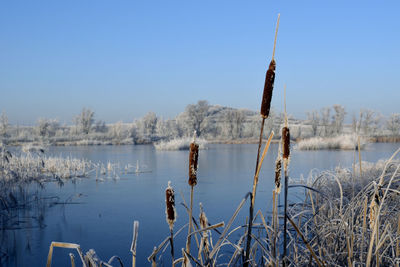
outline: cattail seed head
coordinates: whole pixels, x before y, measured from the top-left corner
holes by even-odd
[[[282,130],[282,139],[283,155],[283,159],[286,160],[289,158],[290,154],[290,132],[288,127],[283,127]]]
[[[275,177],[275,184],[276,188],[275,190],[278,195],[280,193],[281,179],[282,161],[282,159],[279,153],[278,156],[276,160]]]
[[[263,118],[267,118],[269,115],[273,89],[274,86],[275,74],[276,63],[274,59],[272,59],[269,65],[269,67],[267,71],[265,81],[263,95],[262,100],[261,109],[260,113]]]
[[[176,217],[175,200],[174,191],[172,187],[171,188],[171,183],[169,180],[168,185],[168,186],[166,189],[166,220],[168,224],[170,229],[172,230],[177,216]]]
[[[370,205],[369,222],[370,229],[373,230],[378,212],[379,207],[380,203],[380,198],[378,193],[376,191],[372,197],[372,199]]]
[[[190,144],[189,161],[189,178],[188,182],[190,186],[195,186],[197,183],[197,173],[198,159],[199,145],[193,142]]]

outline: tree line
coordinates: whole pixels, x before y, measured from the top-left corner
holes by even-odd
[[[153,112],[149,112],[144,116],[129,123],[120,122],[108,124],[101,120],[96,120],[94,111],[84,107],[79,114],[74,117],[72,125],[62,125],[55,119],[42,118],[38,119],[35,126],[26,126],[10,125],[5,111],[0,116],[0,135],[2,142],[9,143],[44,141],[51,143],[59,143],[72,144],[92,139],[93,144],[115,144],[148,143],[155,142],[159,140],[191,136],[194,130],[198,136],[210,140],[226,140],[249,139],[257,138],[259,130],[260,116],[258,112],[242,109],[237,109],[215,105],[211,105],[205,100],[201,100],[196,103],[187,105],[184,111],[172,119],[164,119]],[[395,113],[386,118],[378,112],[364,108],[357,114],[353,114],[351,124],[344,124],[347,113],[344,107],[340,105],[333,106],[307,112],[307,120],[299,120],[289,115],[289,123],[293,126],[293,138],[303,138],[315,136],[327,137],[347,133],[353,133],[370,136],[383,135],[400,136],[400,113]],[[267,133],[274,130],[278,139],[284,117],[283,114],[272,110],[265,127]]]

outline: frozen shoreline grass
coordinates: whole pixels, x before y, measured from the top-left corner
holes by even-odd
[[[400,160],[381,160],[375,163],[362,162],[363,169],[361,173],[356,167],[354,170],[338,168],[332,171],[326,171],[311,174],[306,184],[311,190],[305,190],[304,203],[293,204],[292,208],[289,213],[289,217],[296,218],[296,222],[300,228],[301,232],[308,237],[309,244],[314,250],[318,257],[330,266],[337,266],[365,264],[369,266],[398,266],[400,259],[399,250],[400,232],[399,234],[400,212],[399,206],[400,196],[398,189],[400,185]],[[297,242],[293,251],[293,261],[306,263],[310,257],[310,253],[303,244]]]
[[[323,149],[330,150],[352,150],[357,149],[358,146],[357,141],[357,137],[354,135],[339,135],[341,136],[329,137],[314,137],[302,140],[298,142],[295,148],[301,150],[325,150]],[[366,144],[366,140],[362,139],[361,140],[360,148],[363,149]]]
[[[173,139],[169,141],[162,141],[158,143],[153,144],[157,150],[189,150],[190,146],[190,142],[191,143],[193,139],[190,137],[185,137],[187,138],[183,138]],[[199,149],[206,149],[206,146],[207,142],[205,139],[201,139],[197,138],[195,143],[199,144]]]
[[[26,153],[17,154],[5,153],[8,155],[2,155],[0,166],[0,183],[25,183],[33,181],[40,182],[53,179],[70,179],[76,177],[86,177],[91,169],[93,168],[93,164],[89,161],[83,159],[79,159],[68,157],[64,158],[60,157],[52,157],[44,155],[43,149],[39,147],[29,147],[25,149]]]
[[[299,202],[289,201],[288,216],[288,230],[287,263],[291,266],[351,266],[355,265],[366,266],[395,266],[400,260],[400,252],[399,248],[400,240],[400,193],[398,189],[400,185],[400,160],[380,160],[376,163],[362,162],[362,171],[338,167],[334,170],[321,171],[311,173],[307,181],[292,180],[289,186],[290,190],[301,188],[296,194],[305,194]],[[246,228],[248,224],[244,224],[232,229],[232,223],[249,197],[249,192],[240,203],[237,209],[227,224],[221,223],[210,225],[209,229],[195,228],[198,240],[205,240],[202,236],[205,230],[212,230],[217,227],[224,227],[220,232],[212,231],[214,243],[211,238],[211,231],[207,231],[206,240],[212,251],[208,251],[201,245],[188,254],[182,248],[182,252],[194,262],[199,261],[205,266],[216,266],[229,263],[229,266],[241,266],[245,247]],[[282,262],[280,249],[283,239],[283,216],[277,217],[280,222],[274,225],[272,215],[267,213],[265,216],[260,210],[256,214],[253,223],[254,241],[251,245],[250,265],[255,266],[261,263],[271,266],[280,266]],[[167,261],[163,252],[167,251],[169,236],[155,249],[148,259],[154,263]],[[196,255],[202,255],[207,251],[205,258],[197,258]],[[198,219],[193,217],[194,225],[199,225]],[[278,251],[272,251],[275,245]],[[234,232],[236,237],[230,237]],[[185,244],[175,244],[179,247]],[[188,227],[186,223],[182,228]]]

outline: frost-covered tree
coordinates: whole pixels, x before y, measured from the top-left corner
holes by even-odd
[[[122,121],[118,121],[117,123],[111,125],[111,129],[110,130],[112,138],[117,140],[119,144],[123,139],[124,137],[124,130]]]
[[[243,125],[245,118],[243,111],[239,110],[229,110],[225,112],[224,121],[224,128],[227,136],[230,138],[236,139],[242,137],[243,127]]]
[[[3,111],[0,116],[0,136],[4,138],[7,136],[7,132],[9,125],[8,118],[5,112]]]
[[[153,112],[148,112],[142,119],[143,125],[145,134],[148,136],[152,136],[156,134],[157,117],[155,113]]]
[[[311,126],[312,130],[312,135],[315,136],[318,134],[318,127],[320,123],[320,117],[318,111],[314,110],[313,111],[307,112],[307,116],[308,122]]]
[[[170,134],[168,126],[166,121],[165,121],[161,118],[160,117],[157,121],[156,126],[156,132],[157,136],[162,137],[160,138],[165,138],[169,136]]]
[[[89,133],[91,130],[94,120],[94,113],[93,111],[89,109],[83,108],[80,114],[76,117],[75,118],[75,123],[78,130],[79,131],[85,134],[89,134]]]
[[[359,132],[358,125],[358,123],[356,115],[353,113],[352,118],[352,127],[353,133],[355,133]]]
[[[393,113],[395,114],[391,114],[391,115],[386,122],[386,126],[389,131],[390,131],[392,135],[397,136],[395,135],[400,135],[400,113]]]
[[[343,106],[337,104],[332,106],[335,113],[332,118],[332,129],[336,135],[341,133],[343,129],[343,125],[344,119],[346,114],[345,109]]]
[[[365,135],[372,135],[376,134],[377,130],[378,130],[381,118],[380,114],[372,110],[368,109],[364,109],[360,111],[360,123],[361,127],[360,127]]]
[[[206,100],[201,100],[196,104],[191,104],[186,107],[184,112],[179,119],[183,123],[183,127],[187,130],[187,134],[191,134],[195,130],[199,136],[206,132],[209,123],[206,119],[208,112],[210,106]]]
[[[97,120],[95,123],[94,128],[95,132],[102,133],[106,133],[107,131],[107,127],[105,123],[105,121],[101,120]]]
[[[39,118],[37,122],[37,124],[34,131],[35,131],[36,135],[42,137],[47,137],[55,135],[56,132],[59,127],[59,123],[57,120],[53,119]]]
[[[324,136],[330,136],[331,134],[330,114],[331,109],[330,108],[330,107],[325,107],[321,109],[321,123],[323,127],[324,132]]]
[[[155,113],[154,112],[150,112],[138,120],[135,121],[134,124],[135,133],[141,137],[147,139],[152,138],[156,135],[157,127],[157,123],[158,119]]]

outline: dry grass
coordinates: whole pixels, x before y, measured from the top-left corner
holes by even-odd
[[[162,141],[158,143],[153,144],[157,150],[188,150],[190,149],[190,145],[192,141],[192,138],[188,137],[184,138],[181,138],[173,139],[169,141]],[[206,146],[207,142],[205,139],[197,138],[195,142],[199,145],[199,149],[206,149]]]
[[[342,136],[329,137],[323,138],[325,137],[314,137],[302,140],[298,142],[295,148],[301,150],[321,150],[325,149],[330,150],[353,150],[358,148],[357,136],[353,135],[340,135]],[[360,148],[364,148],[366,144],[366,140],[362,139],[360,143]]]

